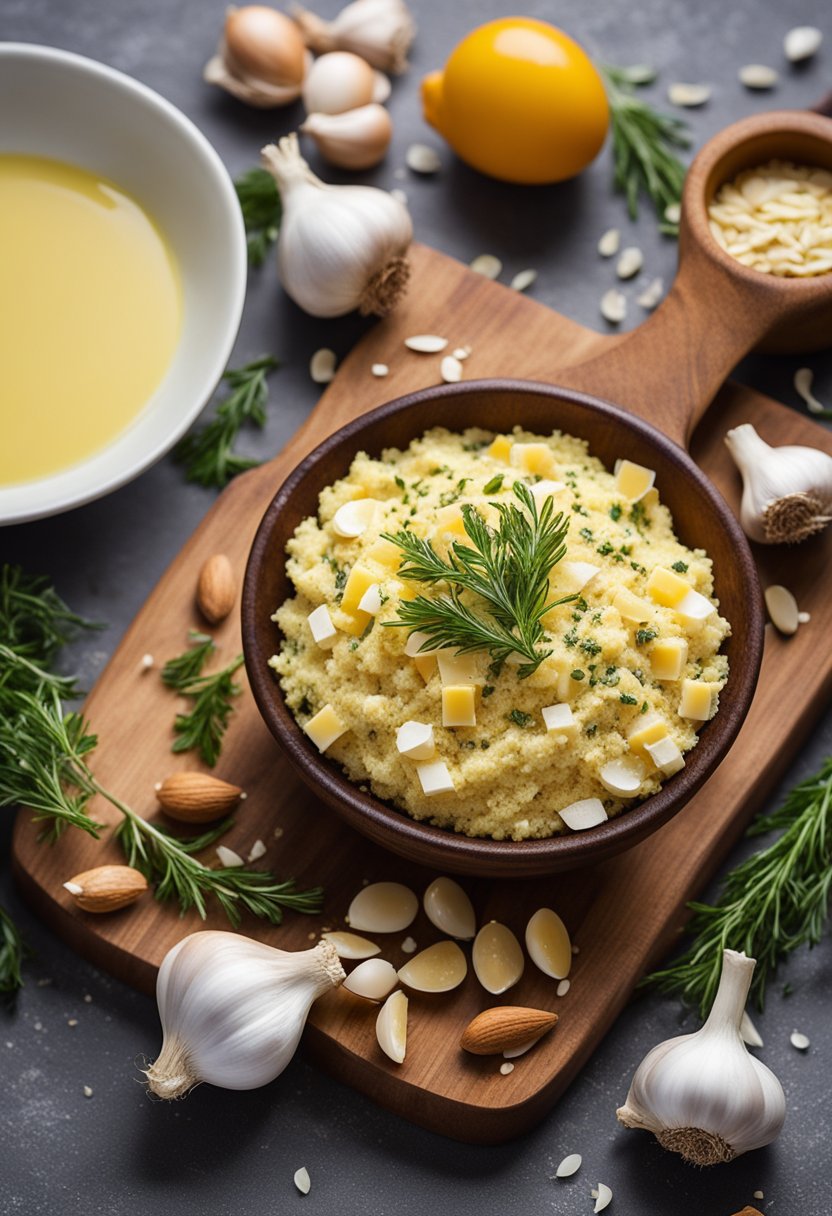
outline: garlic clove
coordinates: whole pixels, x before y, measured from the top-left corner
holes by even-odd
[[[492,280],[496,280],[499,276],[502,270],[502,263],[500,259],[494,255],[485,253],[477,256],[470,262],[469,267],[472,271]]]
[[[403,884],[392,882],[378,882],[364,887],[353,899],[348,909],[347,920],[351,928],[371,932],[388,933],[397,932],[410,926],[418,913],[419,905],[416,895]]]
[[[580,1168],[582,1163],[582,1155],[574,1153],[567,1156],[561,1161],[556,1170],[556,1177],[560,1178],[573,1176]]]
[[[638,756],[622,756],[607,762],[599,771],[598,776],[605,789],[618,797],[625,798],[631,798],[637,795],[641,787],[646,771],[643,761]]]
[[[388,113],[382,106],[374,102],[337,114],[311,113],[299,129],[314,140],[322,156],[334,166],[351,170],[363,170],[377,165],[386,155],[392,136],[392,122]]]
[[[446,383],[457,383],[462,379],[463,373],[463,367],[461,361],[452,355],[444,357],[441,362],[440,369],[441,379]]]
[[[312,13],[295,6],[292,14],[308,46],[318,54],[337,49],[352,51],[382,71],[400,74],[408,68],[407,54],[415,34],[412,18],[404,0],[353,0],[331,21],[324,21]]]
[[[281,12],[266,6],[253,5],[228,9],[225,23],[223,49],[225,62],[229,71],[239,79],[253,78],[268,85],[289,89],[301,86],[306,72],[307,53],[303,40],[295,23]]]
[[[276,108],[293,103],[301,95],[301,84],[286,86],[271,85],[251,77],[239,77],[229,70],[222,55],[218,54],[208,61],[203,72],[205,82],[220,87],[241,101],[255,108],[267,109]]]
[[[418,334],[404,339],[404,345],[410,350],[419,353],[439,353],[447,347],[449,340],[438,335],[424,334]]]
[[[630,279],[640,272],[643,266],[643,255],[641,250],[633,245],[622,250],[616,265],[616,274],[621,279]]]
[[[769,585],[765,590],[764,595],[767,611],[772,622],[780,633],[789,636],[796,633],[799,625],[799,612],[797,603],[792,593],[784,585]]]
[[[311,1189],[311,1179],[308,1171],[306,1167],[302,1167],[295,1171],[293,1178],[294,1183],[297,1189],[301,1194],[305,1195],[309,1193]]]
[[[523,292],[535,282],[538,276],[538,272],[532,268],[529,268],[516,273],[513,277],[509,286],[515,291]]]
[[[559,980],[564,979],[569,973],[572,961],[571,944],[568,932],[562,920],[551,908],[541,908],[533,914],[527,925],[525,936],[527,950],[533,962],[546,975]]]
[[[749,64],[740,68],[738,75],[741,84],[745,87],[752,90],[766,90],[772,88],[778,83],[779,75],[775,69],[761,64]]]
[[[376,1038],[383,1052],[395,1063],[402,1064],[406,1056],[408,998],[404,992],[396,991],[389,996],[379,1012],[376,1022]]]
[[[787,59],[792,63],[802,62],[815,55],[821,46],[823,36],[819,28],[808,26],[799,26],[788,31],[784,39],[784,52]]]
[[[335,51],[322,55],[314,61],[303,83],[302,95],[305,108],[309,114],[337,115],[370,104],[374,99],[377,73],[365,60],[348,51]]]
[[[328,186],[314,175],[300,153],[297,135],[293,133],[262,149],[262,163],[276,180],[284,210],[277,242],[278,275],[285,291],[301,307],[315,317],[338,317],[356,309],[363,315],[387,315],[406,291],[411,269],[405,255],[412,239],[412,223],[406,207],[385,190],[363,186]]]
[[[482,927],[475,938],[472,953],[472,962],[476,976],[485,990],[497,996],[506,991],[517,983],[523,974],[524,966],[523,952],[516,937],[510,929],[494,920]]]
[[[467,894],[459,884],[447,877],[438,877],[427,887],[423,899],[423,904],[426,915],[434,926],[450,937],[465,940],[473,939],[476,933],[476,922],[474,908]]]
[[[593,1212],[595,1214],[599,1213],[609,1205],[613,1197],[613,1193],[610,1187],[605,1184],[599,1182],[597,1185],[596,1200]]]
[[[374,79],[373,94],[372,101],[382,105],[389,99],[392,91],[392,87],[389,78],[380,72],[375,72]]]
[[[283,1071],[297,1048],[312,1001],[345,979],[334,945],[322,941],[309,951],[291,952],[279,950],[235,933],[220,931],[201,931],[184,938],[164,957],[157,979],[157,999],[164,1037],[159,1057],[146,1071],[149,1088],[158,1097],[169,1099],[181,1097],[202,1081],[230,1089],[245,1090],[267,1084]]]
[[[625,319],[627,311],[627,300],[623,293],[612,287],[601,298],[600,307],[601,315],[611,324],[618,324]]]
[[[377,958],[369,958],[359,964],[345,979],[343,987],[358,996],[375,1001],[383,1000],[390,993],[397,983],[396,971],[388,961]]]
[[[322,934],[323,939],[333,944],[340,958],[352,960],[362,960],[376,956],[381,952],[381,947],[375,943],[359,935],[343,931],[329,931]]]
[[[334,378],[336,365],[336,357],[335,352],[328,348],[319,348],[311,357],[309,366],[310,378],[317,384],[327,384]]]
[[[336,511],[332,520],[333,531],[341,538],[350,539],[356,538],[364,533],[373,520],[378,504],[377,500],[369,498],[351,500],[341,505]]]
[[[600,256],[607,258],[615,255],[619,251],[621,235],[619,229],[615,228],[611,228],[603,233],[598,242],[597,249]]]
[[[419,143],[410,145],[406,152],[405,161],[406,165],[412,171],[422,175],[431,175],[438,172],[441,168],[441,161],[437,151],[428,145]]]
[[[436,753],[433,725],[410,720],[398,727],[396,738],[396,747],[399,754],[408,758],[416,760],[428,760],[433,758]]]
[[[832,456],[818,449],[793,445],[771,448],[751,424],[746,423],[727,432],[725,441],[743,479],[743,489],[740,518],[744,530],[751,539],[764,544],[798,543],[823,530],[832,518]]]
[[[574,831],[585,830],[603,823],[607,821],[608,817],[602,802],[597,798],[588,798],[573,803],[559,811],[560,817],[568,827]]]
[[[703,106],[711,97],[711,87],[704,84],[675,83],[670,85],[667,92],[668,99],[673,105],[688,108]]]
[[[461,984],[467,975],[467,964],[465,956],[458,945],[451,941],[441,941],[414,955],[398,970],[398,979],[410,988],[427,993],[441,993],[453,990]]]
[[[826,407],[814,396],[812,389],[814,378],[813,369],[806,367],[802,367],[795,372],[793,380],[795,389],[807,405],[809,412],[822,415]]]

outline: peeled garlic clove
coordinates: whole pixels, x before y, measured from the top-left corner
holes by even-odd
[[[512,279],[510,285],[512,289],[520,292],[524,291],[535,282],[538,276],[538,272],[532,268],[528,268],[515,274]]]
[[[299,129],[313,139],[326,160],[339,167],[352,170],[362,170],[375,166],[384,158],[392,137],[392,123],[388,113],[380,104],[372,103],[338,114],[311,113]]]
[[[362,960],[377,956],[381,951],[381,947],[369,940],[353,933],[342,931],[330,931],[322,934],[322,939],[333,944],[340,958]]]
[[[388,961],[377,958],[370,958],[360,963],[347,977],[342,986],[355,994],[370,1000],[383,1000],[397,984],[396,971]]]
[[[643,256],[642,251],[637,247],[632,246],[624,248],[621,253],[618,259],[616,267],[616,272],[619,278],[624,279],[628,279],[633,277],[642,269],[643,263]]]
[[[471,270],[489,279],[494,280],[498,278],[502,270],[502,261],[494,255],[488,254],[482,254],[474,258],[469,265]]]
[[[527,950],[533,962],[543,973],[555,979],[562,980],[570,973],[572,959],[571,944],[568,932],[562,920],[551,908],[540,908],[530,919],[527,925],[525,936]]]
[[[799,625],[799,612],[797,603],[792,593],[782,585],[771,585],[765,589],[764,598],[770,619],[780,633],[788,636],[796,633]]]
[[[406,1056],[408,996],[399,990],[390,995],[379,1012],[376,1022],[376,1038],[383,1052],[395,1063],[402,1064]]]
[[[599,240],[597,245],[598,253],[603,257],[612,257],[619,251],[621,233],[617,228],[613,228],[606,231]]]
[[[428,993],[440,993],[449,991],[459,986],[463,981],[467,973],[467,964],[464,953],[455,942],[441,941],[411,957],[399,970],[398,977],[401,982],[415,990]]]
[[[335,375],[336,359],[335,352],[328,348],[321,348],[312,355],[309,366],[310,376],[314,383],[323,384],[331,382]]]
[[[819,28],[808,26],[792,28],[784,37],[784,52],[787,59],[793,63],[801,62],[813,56],[820,48],[823,36]]]
[[[573,1175],[580,1169],[582,1162],[582,1156],[579,1154],[570,1154],[561,1161],[556,1171],[557,1178],[569,1177]]]
[[[401,755],[414,760],[425,760],[432,759],[436,753],[433,726],[413,720],[409,720],[401,725],[397,730],[396,741],[397,750]]]
[[[404,0],[353,0],[331,21],[324,21],[312,13],[294,5],[293,17],[298,24],[308,46],[318,54],[337,49],[352,51],[383,71],[399,74],[408,69],[407,54],[415,33],[413,22]]]
[[[597,1189],[596,1200],[593,1212],[595,1214],[599,1213],[609,1205],[613,1197],[613,1193],[610,1187],[602,1183],[597,1183]]]
[[[474,909],[468,896],[459,884],[447,877],[438,877],[427,887],[423,899],[423,904],[426,915],[433,925],[450,937],[465,940],[473,939],[476,933],[476,922]]]
[[[441,167],[441,161],[437,152],[428,145],[418,143],[410,146],[407,151],[405,161],[408,167],[414,172],[426,175],[430,175],[439,171]]]
[[[646,770],[643,762],[638,756],[622,756],[607,762],[598,772],[599,779],[606,790],[619,797],[628,798],[636,796],[639,791],[645,775]]]
[[[426,334],[418,334],[404,339],[404,345],[409,349],[418,353],[439,353],[447,347],[449,340],[438,335]]]
[[[250,77],[269,85],[288,89],[301,86],[306,70],[306,49],[298,28],[292,20],[277,10],[266,6],[253,5],[228,9],[224,29],[224,59],[229,70],[241,80]]]
[[[711,89],[709,85],[701,84],[674,83],[668,87],[668,100],[675,105],[688,108],[698,107],[704,104],[710,99]]]
[[[376,84],[376,73],[366,61],[351,52],[337,51],[322,55],[314,61],[303,84],[303,102],[308,113],[334,115],[367,105],[373,101]]]
[[[754,90],[766,90],[774,87],[780,79],[777,71],[765,65],[757,64],[750,64],[742,67],[739,71],[738,76],[741,83],[747,88]]]
[[[378,504],[376,499],[369,498],[353,500],[341,505],[336,511],[332,521],[333,531],[340,537],[347,539],[357,538],[365,531],[372,521]]]
[[[560,817],[568,827],[574,831],[585,830],[606,822],[608,818],[607,813],[600,799],[596,798],[588,798],[573,803],[559,811]]]
[[[627,311],[627,300],[623,293],[613,287],[603,295],[600,304],[600,311],[605,320],[612,324],[617,324],[625,319]]]
[[[353,899],[348,909],[347,918],[351,928],[369,932],[388,933],[397,932],[406,928],[412,923],[418,913],[419,903],[414,892],[402,884],[391,882],[378,882],[363,888]]]
[[[475,938],[472,953],[472,963],[479,982],[490,993],[498,995],[506,991],[519,981],[524,971],[524,959],[522,950],[516,936],[505,926],[493,920],[482,927]]]
[[[461,361],[452,355],[444,357],[441,362],[440,373],[442,380],[446,383],[457,383],[462,379],[463,369]]]

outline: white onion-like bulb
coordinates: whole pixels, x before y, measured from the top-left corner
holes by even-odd
[[[150,1090],[160,1098],[180,1098],[201,1081],[232,1090],[247,1090],[267,1084],[282,1072],[296,1051],[312,1002],[332,987],[342,983],[345,977],[334,944],[323,940],[307,951],[286,952],[231,932],[203,931],[188,936],[171,949],[162,962],[157,981],[157,999],[164,1038],[159,1058],[146,1070]]]

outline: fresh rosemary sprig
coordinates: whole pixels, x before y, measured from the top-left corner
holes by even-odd
[[[22,963],[26,949],[16,925],[4,908],[0,905],[0,994],[10,994],[16,992],[22,985]]]
[[[59,649],[81,629],[99,629],[100,625],[86,620],[72,611],[61,598],[46,577],[29,575],[20,566],[5,564],[0,569],[0,638],[5,645],[19,655],[32,658],[41,666],[48,666]]]
[[[250,266],[257,267],[262,265],[271,247],[277,239],[282,215],[282,204],[274,178],[264,169],[257,167],[240,176],[234,183],[241,209],[247,236],[248,258]]]
[[[244,423],[250,423],[262,429],[266,421],[265,409],[268,398],[267,375],[279,366],[278,360],[270,356],[264,356],[238,369],[229,369],[222,375],[232,391],[219,405],[213,420],[193,430],[181,440],[174,450],[174,459],[185,465],[187,479],[209,488],[222,488],[238,474],[259,464],[258,460],[241,456],[232,449]]]
[[[163,682],[181,695],[193,699],[193,708],[188,714],[176,714],[174,729],[179,736],[171,746],[175,753],[196,749],[204,761],[213,767],[219,758],[223,738],[232,709],[232,699],[240,694],[241,686],[232,679],[234,674],[242,665],[245,657],[241,654],[219,672],[201,675],[206,660],[216,649],[211,637],[191,630],[189,636],[190,648],[165,664],[161,674]]]
[[[639,195],[645,192],[652,201],[659,219],[660,231],[668,235],[678,235],[678,224],[664,215],[668,207],[679,203],[686,171],[686,167],[674,153],[673,148],[684,149],[691,145],[686,125],[682,120],[662,113],[633,95],[633,85],[648,83],[651,78],[644,68],[630,69],[598,64],[606,87],[611,115],[615,187],[625,195],[631,220],[637,218]]]
[[[727,874],[722,895],[716,904],[690,903],[693,914],[687,930],[695,936],[690,948],[668,968],[653,973],[642,982],[679,996],[705,1016],[711,1005],[718,985],[723,949],[727,947],[758,959],[750,993],[762,1009],[766,985],[779,963],[800,946],[819,943],[827,920],[832,889],[832,758],[828,758],[819,772],[794,788],[778,811],[756,818],[748,834],[755,837],[782,828],[782,834],[771,844],[750,856]]]
[[[430,584],[445,583],[450,591],[432,599],[422,595],[398,605],[398,620],[383,623],[425,633],[429,640],[424,648],[449,647],[464,653],[486,649],[491,656],[493,670],[498,672],[510,654],[516,652],[527,660],[516,669],[520,679],[531,675],[552,651],[539,649],[547,638],[540,619],[555,606],[577,598],[572,595],[547,603],[550,572],[565,554],[568,522],[561,513],[555,514],[552,498],[546,498],[540,511],[526,484],[516,481],[511,489],[521,505],[493,502],[500,516],[498,529],[491,528],[469,504],[462,505],[464,528],[470,543],[453,542],[444,560],[430,543],[405,530],[384,535],[403,551],[398,577]],[[476,597],[472,603],[462,602],[465,591]]]

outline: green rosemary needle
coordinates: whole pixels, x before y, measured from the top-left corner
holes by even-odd
[[[22,985],[22,963],[25,952],[25,946],[16,925],[4,908],[0,905],[0,994],[10,994],[16,992]]]
[[[264,169],[256,167],[237,178],[234,183],[241,209],[247,235],[248,259],[251,267],[258,267],[262,265],[271,247],[277,239],[282,215],[282,204],[274,178]]]
[[[705,1016],[711,1005],[718,985],[723,949],[727,947],[758,959],[750,992],[762,1009],[766,985],[780,962],[800,946],[819,943],[829,914],[829,902],[832,891],[832,758],[828,758],[817,773],[794,788],[777,811],[757,817],[748,833],[754,837],[778,830],[783,832],[775,841],[747,858],[727,874],[719,900],[713,905],[695,902],[688,905],[694,913],[686,929],[694,938],[689,948],[669,967],[651,974],[642,982],[679,996]]]
[[[188,635],[189,649],[174,658],[167,661],[162,669],[161,678],[165,685],[177,691],[181,691],[194,680],[201,676],[206,661],[216,649],[215,644],[210,636],[191,629]]]
[[[262,429],[266,421],[265,409],[268,398],[267,376],[280,365],[272,356],[264,356],[238,369],[228,369],[222,377],[233,391],[218,405],[214,418],[206,424],[191,431],[174,449],[174,459],[185,465],[187,480],[211,488],[222,488],[238,474],[259,464],[258,460],[241,456],[234,451],[234,444],[243,425],[250,423]]]
[[[555,512],[552,498],[545,499],[540,511],[526,484],[516,481],[511,489],[520,504],[494,502],[500,517],[497,529],[490,527],[469,503],[462,506],[462,517],[469,544],[453,541],[446,560],[439,555],[430,543],[404,529],[384,536],[403,551],[398,577],[430,584],[446,584],[448,591],[432,599],[422,595],[398,605],[398,619],[383,624],[424,633],[428,639],[423,648],[450,647],[462,653],[484,650],[490,653],[493,671],[498,671],[514,651],[527,660],[516,669],[520,679],[531,675],[551,652],[541,648],[547,638],[540,618],[554,607],[577,598],[573,594],[549,603],[548,598],[550,572],[566,553],[567,518]],[[461,598],[467,592],[470,602]]]
[[[193,708],[189,713],[176,715],[174,729],[178,736],[171,747],[175,753],[196,749],[204,761],[213,767],[219,758],[223,738],[232,709],[232,701],[241,691],[240,685],[233,680],[233,675],[243,664],[245,657],[241,654],[219,672],[202,676],[205,661],[216,649],[211,637],[191,630],[189,636],[190,648],[165,664],[161,674],[163,682],[181,695],[193,699]]]

